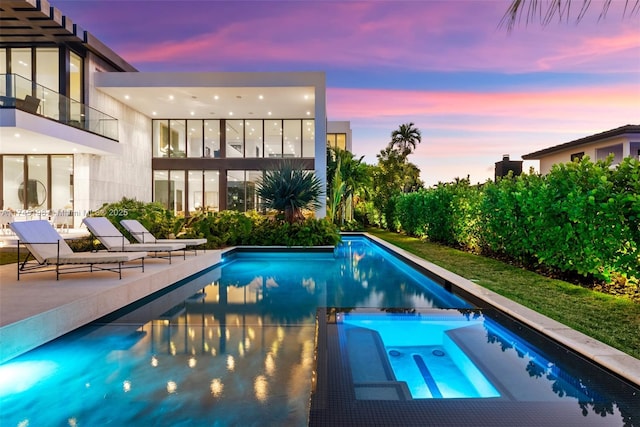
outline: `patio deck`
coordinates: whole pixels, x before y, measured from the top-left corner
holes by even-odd
[[[54,272],[23,275],[17,281],[17,264],[12,264],[0,266],[0,344],[0,363],[4,362],[136,301],[220,262],[221,252],[217,250],[199,251],[196,256],[189,252],[185,260],[180,256],[172,257],[171,265],[166,259],[145,258],[145,268],[143,273],[139,268],[123,270],[121,281],[114,272],[100,271],[64,275],[56,282]]]

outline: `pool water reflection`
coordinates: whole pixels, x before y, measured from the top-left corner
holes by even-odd
[[[314,376],[318,309],[323,307],[391,309],[397,307],[424,309],[451,308],[470,309],[471,305],[447,291],[364,238],[345,238],[344,243],[332,253],[234,253],[214,267],[168,289],[161,295],[141,301],[0,366],[0,426],[68,425],[72,426],[125,425],[190,426],[209,425],[276,426],[299,426],[308,425]]]

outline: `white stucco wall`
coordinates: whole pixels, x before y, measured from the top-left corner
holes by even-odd
[[[119,143],[122,148],[122,154],[117,156],[84,154],[75,156],[75,209],[82,211],[94,210],[106,203],[120,200],[124,197],[151,202],[152,196],[151,175],[151,119],[119,102],[113,98],[96,89],[93,79],[98,71],[110,71],[109,67],[91,54],[84,65],[90,67],[88,75],[89,105],[118,119],[118,129]]]

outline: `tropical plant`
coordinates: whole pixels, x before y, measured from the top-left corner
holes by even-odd
[[[398,153],[405,157],[412,153],[415,148],[421,141],[421,133],[419,129],[415,127],[414,122],[401,124],[398,129],[393,131],[391,134],[391,142],[390,147],[398,151]]]
[[[363,203],[367,199],[370,192],[370,185],[371,179],[369,171],[369,166],[363,162],[364,156],[356,159],[353,153],[339,148],[328,148],[327,154],[328,198],[328,212],[331,219],[342,224],[353,221],[357,203]]]
[[[498,26],[506,27],[508,32],[512,31],[516,24],[522,20],[523,14],[526,14],[525,21],[527,24],[539,19],[542,25],[548,25],[557,16],[560,21],[569,21],[571,15],[577,10],[576,22],[580,22],[584,17],[592,4],[591,0],[583,0],[581,5],[574,7],[576,1],[566,0],[549,0],[545,1],[537,0],[513,0],[508,8]],[[623,16],[631,16],[640,14],[640,0],[624,0]],[[614,0],[606,0],[601,3],[602,8],[598,19],[603,19],[607,14],[611,5]]]
[[[303,210],[315,210],[321,207],[320,198],[322,194],[322,183],[313,172],[302,170],[290,162],[283,162],[279,169],[265,171],[263,178],[257,183],[257,194],[261,198],[262,206],[267,209],[273,209],[282,214],[285,220],[290,223],[304,220]]]

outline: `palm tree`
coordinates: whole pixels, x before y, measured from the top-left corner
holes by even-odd
[[[290,162],[284,162],[279,169],[266,171],[263,177],[257,184],[257,193],[260,198],[264,208],[276,210],[284,215],[284,219],[290,223],[304,219],[302,211],[306,209],[315,210],[321,207],[320,198],[322,194],[322,183],[313,172],[300,169]]]
[[[576,1],[566,0],[548,0],[544,2],[540,0],[512,0],[511,4],[500,22],[500,26],[506,26],[508,32],[511,32],[516,24],[521,20],[523,13],[526,13],[525,21],[527,24],[539,18],[543,25],[548,25],[557,15],[560,21],[568,21],[571,14],[572,8]],[[623,12],[623,16],[627,15],[631,16],[640,12],[640,0],[625,0],[625,4]],[[572,10],[578,10],[576,22],[580,22],[584,17],[591,4],[591,0],[582,0],[582,4]],[[613,0],[604,0],[599,18],[600,19],[604,18],[608,12]]]
[[[328,182],[329,196],[328,204],[331,208],[329,212],[330,218],[342,221],[352,221],[357,198],[363,196],[367,190],[370,180],[367,165],[363,163],[364,155],[358,159],[349,151],[338,148],[328,148],[327,157]]]
[[[416,147],[421,141],[421,133],[419,129],[415,127],[413,122],[400,125],[399,130],[394,130],[391,134],[391,145],[404,157],[408,156]]]

